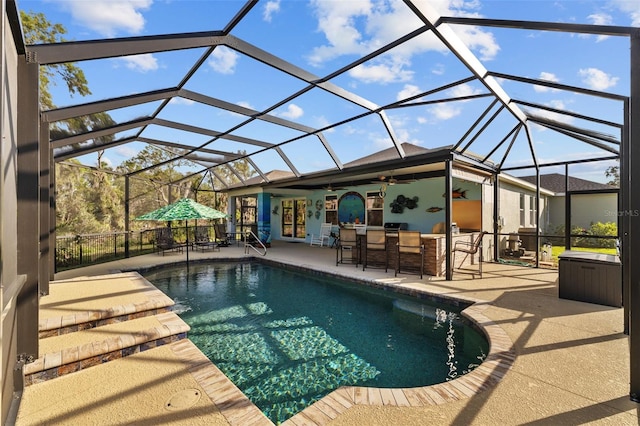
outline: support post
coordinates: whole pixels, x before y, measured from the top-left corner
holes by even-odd
[[[40,246],[39,251],[39,272],[40,294],[45,295],[49,294],[49,289],[50,269],[52,266],[50,260],[50,234],[51,230],[50,219],[50,183],[51,179],[50,160],[52,153],[49,147],[49,129],[47,123],[40,123],[39,142],[40,155],[39,194],[39,219],[40,233],[39,242]]]
[[[630,184],[629,180],[630,172],[629,166],[630,154],[630,146],[629,123],[630,118],[629,101],[625,101],[624,106],[624,124],[621,137],[621,141],[619,165],[619,178],[618,211],[619,229],[618,236],[621,243],[629,238],[630,215],[631,209],[630,204]],[[624,334],[629,335],[630,329],[630,273],[631,258],[628,248],[626,251],[623,244],[621,244],[620,251],[622,286],[622,297],[624,313]]]
[[[499,173],[493,173],[493,189],[494,203],[493,210],[494,228],[493,226],[494,237],[493,258],[496,263],[499,258],[500,254],[499,250],[500,234],[502,227],[500,221],[500,206],[499,177]]]
[[[640,253],[640,216],[631,213],[640,212],[640,196],[632,197],[633,192],[640,190],[640,150],[640,92],[640,30],[636,30],[630,37],[630,63],[631,67],[630,90],[630,141],[629,184],[625,195],[629,201],[629,235],[624,238],[622,249],[628,250],[630,255]],[[629,262],[629,279],[630,283],[629,296],[630,328],[629,338],[630,354],[630,399],[640,403],[640,363],[636,361],[640,359],[640,262]],[[639,234],[633,237],[635,231]]]
[[[40,162],[39,143],[39,122],[38,63],[18,62],[18,90],[19,96],[17,102],[17,220],[17,252],[17,273],[25,276],[26,281],[17,298],[17,352],[20,359],[28,362],[38,357],[39,285],[39,275],[38,266],[40,234],[39,197]]]
[[[445,256],[446,280],[452,280],[453,276],[452,266],[454,266],[452,263],[452,199],[452,160],[450,159],[445,161],[445,210],[446,214],[445,225]]]
[[[130,226],[129,222],[130,218],[130,206],[129,202],[130,190],[130,184],[129,175],[125,175],[124,192],[124,214],[125,236],[125,258],[130,258]]]

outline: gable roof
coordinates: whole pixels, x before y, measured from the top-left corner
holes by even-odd
[[[351,167],[366,164],[368,164],[397,159],[400,157],[395,147],[390,147],[390,148],[382,150],[355,160],[345,164],[344,167]],[[424,148],[420,146],[405,142],[400,144],[406,156],[410,156],[427,153],[433,151],[441,150],[443,148],[452,148],[450,147],[441,147],[436,150]]]
[[[568,191],[593,191],[618,189],[617,187],[610,185],[569,176],[568,179]],[[550,174],[540,175],[540,186],[556,193],[565,193],[565,175],[557,173],[552,173]],[[535,185],[536,181],[536,175],[531,176],[524,176],[518,178]]]

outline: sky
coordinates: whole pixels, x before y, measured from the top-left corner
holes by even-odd
[[[230,34],[322,78],[419,27],[420,23],[404,2],[387,0],[261,0]],[[453,30],[488,70],[539,79],[625,96],[629,95],[629,41],[620,37],[453,25]],[[82,40],[221,30],[245,3],[238,0],[17,0],[20,10],[44,14],[50,22],[62,24],[67,30],[66,40]],[[470,72],[435,37],[421,36],[332,79],[331,82],[381,107],[470,76]],[[71,98],[61,82],[51,88],[54,102],[59,107],[176,86],[204,52],[203,48],[78,63],[87,76],[91,96]],[[438,0],[429,2],[442,16],[454,16],[640,27],[640,0]],[[186,84],[185,88],[261,112],[306,85],[227,47],[218,47]],[[326,127],[366,111],[362,106],[339,100],[316,88],[271,111],[273,115],[316,128],[326,128],[323,133],[343,164],[392,145],[388,134],[378,118],[370,115],[343,125]],[[398,140],[429,148],[457,144],[491,102],[488,98],[432,103],[418,107],[390,109],[386,112]],[[539,86],[500,80],[506,92],[514,98],[621,123],[622,103]],[[543,127],[532,126],[533,149],[542,163],[610,155],[605,151],[573,140]],[[184,121],[195,126],[225,131],[243,121],[242,116],[176,97],[159,116],[164,119]],[[336,166],[318,141],[305,138],[282,146],[284,152],[303,174]],[[219,139],[209,148],[233,152],[247,150],[262,171],[287,170],[286,162],[273,152],[259,152],[259,147]],[[514,126],[512,117],[501,113],[468,149],[484,157]],[[299,137],[298,131],[270,126],[257,121],[233,133],[238,136],[277,143]],[[208,141],[209,137],[151,125],[144,136],[196,146]],[[469,82],[419,99],[425,101],[487,93],[478,82]],[[516,166],[531,163],[531,148],[523,136],[519,136],[503,165]],[[595,181],[607,181],[603,171],[614,162],[572,165],[571,174]],[[136,142],[106,150],[103,159],[116,166],[146,146]],[[159,104],[153,103],[109,112],[118,123],[153,113]],[[568,124],[614,135],[613,127],[588,124],[578,118],[562,119]],[[506,150],[507,143],[495,153],[495,162],[500,162]],[[81,158],[84,163],[95,163],[95,154]],[[539,110],[535,113],[554,119],[553,113]],[[548,168],[542,172],[564,172],[560,169]]]

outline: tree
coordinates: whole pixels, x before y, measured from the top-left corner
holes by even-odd
[[[150,168],[134,175],[130,182],[130,212],[134,217],[168,204],[170,200],[175,201],[181,198],[187,197],[191,194],[194,183],[190,180],[181,180],[185,176],[177,170],[181,167],[187,165],[189,161],[182,159],[169,162],[161,166],[152,167],[169,160],[175,157],[168,152],[152,146],[147,146],[134,157],[123,162],[117,169],[121,174],[128,174]]]
[[[607,168],[605,172],[605,176],[611,180],[607,183],[610,185],[615,186],[619,186],[620,182],[619,171],[619,166],[611,166]]]
[[[80,169],[78,161],[73,161],[74,167],[56,167],[57,217],[56,227],[60,232],[73,234],[103,232],[123,228],[124,211],[121,191],[114,176],[100,172],[107,166],[101,162],[102,151],[98,155],[98,170]],[[60,80],[65,83],[71,96],[77,94],[83,96],[91,94],[84,72],[72,62],[40,67],[40,92],[39,104],[41,111],[55,108],[49,88]],[[60,24],[53,24],[41,13],[29,13],[20,11],[26,45],[68,41],[63,37],[67,30]],[[113,126],[115,122],[108,113],[102,112],[49,124],[50,137],[54,140],[71,135],[86,133],[94,130]],[[114,139],[111,134],[94,139],[94,143],[106,143]]]
[[[91,94],[86,78],[83,71],[73,63],[62,63],[64,64],[49,65],[42,67],[40,71],[40,105],[41,109],[50,109],[55,108],[49,89],[50,85],[56,84],[56,76],[62,79],[66,84],[71,95],[77,94],[84,96]],[[67,41],[63,36],[67,30],[60,24],[53,24],[47,20],[43,13],[28,13],[24,11],[20,11],[21,20],[23,25],[24,38],[27,45],[42,43],[54,43]]]

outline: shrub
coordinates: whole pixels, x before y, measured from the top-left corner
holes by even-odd
[[[588,229],[576,226],[572,227],[571,232],[572,235],[580,235],[571,239],[571,246],[576,247],[607,248],[615,248],[615,242],[618,235],[617,224],[614,222],[596,222],[591,224]],[[547,238],[552,245],[564,245],[564,239],[565,225],[558,225],[547,234],[559,236],[557,238],[551,237]],[[592,238],[595,236],[602,237],[607,236],[612,238]]]

